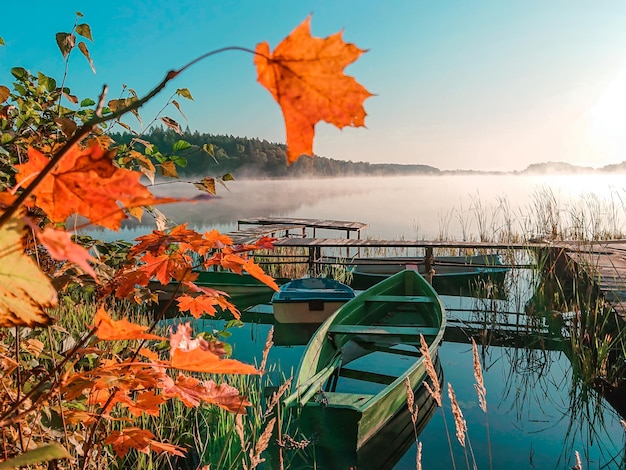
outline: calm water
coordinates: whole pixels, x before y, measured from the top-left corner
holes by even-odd
[[[626,175],[604,176],[465,176],[378,178],[282,181],[237,181],[229,184],[230,190],[220,189],[218,197],[209,202],[166,206],[160,209],[174,221],[202,230],[216,228],[222,231],[236,230],[236,219],[257,216],[278,216],[351,220],[369,223],[364,236],[375,238],[429,239],[440,236],[450,239],[479,239],[482,233],[494,238],[508,230],[527,236],[545,233],[546,224],[540,222],[548,200],[560,227],[578,224],[579,230],[626,232],[623,200]],[[566,469],[574,465],[574,449],[580,453],[584,468],[624,468],[624,432],[617,415],[608,404],[593,394],[585,396],[572,375],[569,360],[559,351],[531,350],[487,345],[483,351],[485,385],[487,389],[488,417],[479,409],[474,386],[471,346],[465,343],[445,341],[440,350],[445,383],[451,383],[467,422],[469,439],[479,469],[487,469],[491,460],[495,469]],[[508,296],[506,300],[490,301],[456,297],[443,297],[450,319],[483,318],[491,312],[501,312],[514,320],[532,297],[536,281],[530,272],[516,270],[507,281]],[[425,469],[453,468],[445,430],[447,421],[457,468],[467,468],[465,455],[455,438],[453,422],[448,400],[444,397],[445,421],[440,409],[436,411],[419,437],[423,444],[423,464]],[[270,324],[250,323],[233,333],[234,358],[250,362],[259,361]],[[300,344],[281,344],[271,350],[269,360],[288,376],[297,366],[304,346]],[[148,225],[132,225],[115,234],[90,233],[107,239],[132,238],[153,229]],[[415,469],[415,448],[414,444],[407,450],[396,451],[394,469]],[[191,184],[161,185],[155,190],[162,195],[196,195]],[[219,326],[208,320],[199,323],[199,329]],[[379,451],[395,452],[394,442],[390,442]]]

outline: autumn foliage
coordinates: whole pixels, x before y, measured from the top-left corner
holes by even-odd
[[[140,325],[118,315],[114,298],[137,304],[156,304],[155,286],[178,285],[177,308],[196,317],[228,313],[238,319],[239,311],[224,292],[195,284],[199,270],[217,267],[251,275],[277,290],[277,284],[254,262],[254,251],[272,249],[272,240],[263,238],[250,245],[237,245],[227,236],[215,231],[199,233],[185,225],[160,227],[137,239],[124,258],[110,263],[78,242],[75,235],[64,225],[69,216],[81,216],[89,223],[116,231],[128,216],[141,217],[144,210],[174,199],[158,198],[140,181],[143,175],[153,180],[158,168],[163,176],[174,176],[177,159],[160,154],[136,133],[135,142],[145,146],[142,153],[129,146],[115,147],[106,136],[106,122],[129,126],[118,119],[128,111],[138,116],[138,108],[157,94],[183,69],[170,72],[153,91],[141,99],[129,88],[127,98],[106,101],[103,94],[98,101],[82,100],[77,110],[60,105],[62,99],[78,107],[79,100],[40,72],[36,77],[20,67],[11,70],[19,84],[14,91],[0,85],[0,148],[10,155],[0,163],[0,327],[13,330],[13,334],[0,333],[5,342],[13,338],[15,348],[39,359],[45,346],[41,339],[20,341],[25,328],[48,328],[56,322],[52,312],[67,286],[95,284],[99,309],[81,337],[68,343],[60,353],[54,352],[49,328],[51,360],[47,369],[34,371],[5,345],[0,350],[0,361],[3,366],[3,388],[0,415],[4,444],[0,460],[6,460],[60,437],[49,429],[37,439],[31,428],[42,413],[74,428],[59,432],[75,444],[71,452],[78,466],[86,469],[107,445],[121,458],[132,450],[184,456],[186,449],[160,441],[151,430],[140,428],[132,417],[157,416],[174,399],[193,409],[207,403],[241,415],[250,401],[224,381],[206,378],[237,374],[260,374],[259,369],[226,356],[228,350],[219,340],[195,336],[189,323],[184,322],[164,333],[155,330],[159,317],[150,325]],[[372,95],[352,78],[344,75],[342,70],[364,52],[335,34],[325,39],[311,37],[308,18],[270,54],[268,43],[258,44],[254,57],[259,81],[274,95],[285,116],[289,162],[304,154],[311,155],[315,124],[322,119],[338,127],[364,125],[363,101]],[[76,47],[96,71],[85,42],[76,37],[93,40],[88,24],[76,24],[71,33],[58,33],[56,39],[65,61]],[[208,176],[195,186],[215,193],[215,181]],[[23,112],[24,103],[43,111],[36,120]],[[159,119],[174,131],[181,131],[174,119],[164,116]],[[174,95],[192,99],[189,90],[179,88]],[[113,429],[103,422],[126,422]],[[42,460],[59,458],[59,452],[52,452]],[[181,112],[180,103],[169,100]]]

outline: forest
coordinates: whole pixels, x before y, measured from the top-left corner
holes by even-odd
[[[261,139],[226,135],[215,135],[186,129],[180,134],[173,129],[157,125],[140,138],[155,146],[161,154],[176,159],[178,175],[182,177],[205,176],[215,176],[229,173],[238,179],[253,178],[334,177],[366,175],[396,175],[422,173],[427,174],[438,174],[440,170],[429,165],[375,164],[340,160],[318,156],[314,158],[301,158],[291,165],[287,164],[286,145]],[[130,144],[133,139],[133,134],[126,132],[110,133],[111,138],[120,144]],[[181,145],[180,141],[188,143]]]

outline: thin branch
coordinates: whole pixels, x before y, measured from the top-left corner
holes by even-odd
[[[78,143],[86,136],[97,126],[108,121],[114,120],[128,113],[138,109],[163,90],[167,84],[181,73],[193,65],[204,59],[216,54],[230,50],[238,50],[254,54],[258,54],[251,49],[235,46],[230,46],[206,53],[188,63],[178,70],[170,70],[162,81],[144,97],[138,100],[133,102],[128,106],[105,116],[99,115],[91,119],[77,129],[70,139],[68,140],[58,152],[54,154],[43,170],[35,177],[31,183],[4,212],[0,217],[0,226],[6,223],[16,211],[32,193],[35,189],[59,162],[64,155],[76,144]],[[106,84],[99,99],[98,109],[100,109],[107,91]]]

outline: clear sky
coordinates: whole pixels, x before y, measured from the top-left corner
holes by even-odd
[[[169,69],[178,68],[203,53],[226,46],[254,47],[267,39],[272,49],[311,13],[312,35],[322,38],[343,29],[343,39],[369,51],[345,70],[376,95],[365,102],[367,128],[337,130],[324,123],[317,124],[314,151],[319,155],[343,160],[427,164],[443,169],[521,170],[533,162],[558,161],[597,167],[626,160],[626,2],[619,0],[590,1],[586,0],[465,0],[461,1],[383,0],[167,0],[94,0],[54,2],[35,0],[26,3],[4,2],[0,35],[7,45],[0,48],[0,84],[11,85],[10,67],[19,66],[62,80],[64,64],[55,42],[55,32],[71,30],[76,11],[82,12],[93,33],[95,43],[87,43],[98,73],[94,74],[77,50],[71,60],[66,85],[80,98],[97,98],[103,84],[110,86],[109,98],[118,98],[124,83],[142,95],[158,83]],[[251,54],[229,51],[199,63],[169,84],[163,94],[141,112],[145,126],[177,88],[189,88],[196,101],[180,100],[187,121],[171,106],[163,112],[194,131],[264,138],[275,143],[286,141],[280,108],[257,82]]]

